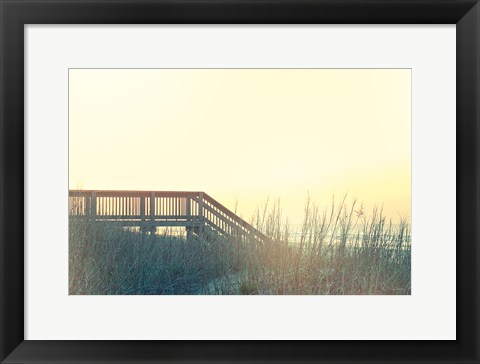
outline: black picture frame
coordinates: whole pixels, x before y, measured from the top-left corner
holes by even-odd
[[[98,0],[43,0],[1,0],[1,87],[0,232],[1,255],[0,338],[0,361],[6,363],[179,362],[332,362],[355,363],[359,362],[408,363],[444,362],[449,363],[479,363],[479,316],[478,312],[479,292],[479,142],[480,6],[477,0],[344,0],[340,1],[322,0],[164,0]],[[456,142],[457,146],[457,206],[457,341],[162,341],[24,341],[24,204],[27,197],[24,192],[24,139],[24,24],[63,24],[128,24],[187,23],[310,24],[314,23],[339,24],[456,24],[457,98]]]

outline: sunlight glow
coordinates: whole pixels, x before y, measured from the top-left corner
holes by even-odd
[[[293,225],[301,222],[307,193],[321,206],[330,204],[331,195],[358,197],[367,209],[376,204],[384,206],[385,213],[393,218],[400,216],[410,219],[411,197],[411,69],[137,69],[125,70],[91,69],[70,69],[69,75],[69,189],[166,190],[205,191],[233,211],[238,200],[237,212],[248,221],[257,207],[262,207],[267,199],[280,199],[284,214]]]

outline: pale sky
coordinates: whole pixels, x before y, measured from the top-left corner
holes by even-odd
[[[168,190],[204,191],[232,210],[238,199],[238,213],[248,220],[257,206],[263,206],[266,200],[280,199],[284,214],[293,225],[301,222],[307,193],[321,206],[328,205],[333,194],[338,200],[346,193],[364,203],[367,210],[375,204],[384,206],[384,211],[396,220],[399,216],[410,218],[411,194],[411,75],[410,69],[392,70],[319,69],[162,69],[116,70],[72,69],[69,73],[69,189]]]

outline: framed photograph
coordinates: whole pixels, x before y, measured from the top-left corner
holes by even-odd
[[[480,6],[477,1],[275,1],[265,2],[243,1],[23,1],[1,0],[1,74],[1,279],[0,358],[2,363],[59,362],[359,362],[479,362],[478,277]]]

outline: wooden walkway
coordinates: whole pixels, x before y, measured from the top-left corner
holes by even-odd
[[[69,219],[88,219],[92,221],[118,224],[122,226],[138,227],[144,232],[155,232],[157,227],[185,227],[188,239],[193,234],[199,235],[208,230],[227,237],[237,237],[257,241],[266,241],[267,237],[248,223],[204,192],[150,191],[119,191],[69,190]]]

